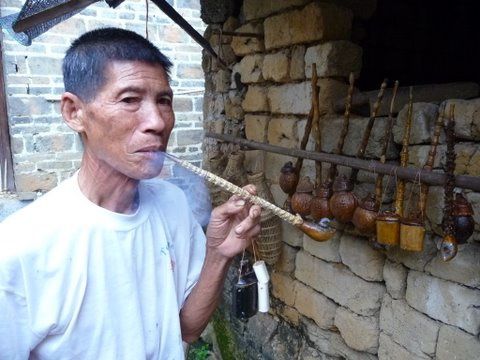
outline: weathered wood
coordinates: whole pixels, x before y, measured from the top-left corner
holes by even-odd
[[[395,176],[400,179],[414,181],[420,177],[421,181],[430,185],[443,186],[445,182],[445,173],[432,172],[418,168],[408,167],[401,167],[396,164],[388,163],[383,164],[379,161],[359,159],[345,156],[321,152],[319,153],[305,150],[289,149],[281,147],[226,135],[207,132],[204,136],[241,145],[247,148],[261,150],[288,156],[336,164],[340,166],[344,166],[372,172]],[[455,186],[460,188],[469,189],[480,192],[480,177],[461,175],[455,176]]]
[[[15,191],[12,159],[9,130],[8,121],[8,116],[6,100],[4,76],[3,75],[3,71],[0,71],[0,162],[2,178],[6,177],[6,184],[3,184],[3,179],[2,183],[5,188],[0,190]],[[3,69],[2,44],[2,35],[0,35],[0,69]],[[6,165],[7,175],[4,174],[5,168],[5,163]]]

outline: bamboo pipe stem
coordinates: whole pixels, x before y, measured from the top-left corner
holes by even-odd
[[[315,152],[321,152],[321,133],[320,120],[319,97],[319,87],[317,86],[318,78],[316,66],[316,63],[312,63],[312,101],[313,119],[312,123],[313,127],[313,131],[315,142]],[[322,163],[318,161],[315,162],[316,178],[316,187],[320,186],[322,182]]]
[[[393,114],[393,110],[395,102],[397,92],[399,85],[399,81],[395,81],[393,89],[389,112],[388,121],[385,130],[384,141],[381,154],[380,161],[384,165],[386,161],[386,155],[392,132],[394,121]],[[384,174],[378,174],[376,179],[375,190],[375,195],[376,207],[379,208],[381,204],[383,195],[383,189],[382,187]]]
[[[413,100],[412,87],[410,87],[409,101],[408,106],[407,118],[405,123],[400,162],[401,167],[406,167],[408,163],[408,150],[410,135],[411,127],[413,116]],[[403,179],[399,179],[397,183],[396,195],[395,204],[395,213],[401,217],[403,217],[404,207],[405,188],[406,184]]]
[[[385,90],[387,86],[387,81],[385,78],[382,83],[371,113],[368,123],[363,135],[362,141],[358,149],[357,154],[357,158],[362,159],[364,158],[365,153],[374,123],[377,113],[384,95]],[[352,184],[355,184],[358,175],[359,169],[353,169],[351,173],[350,180]]]
[[[350,114],[353,96],[354,89],[354,85],[355,79],[352,71],[349,76],[349,85],[348,94],[346,99],[344,117],[342,128],[337,144],[334,154],[341,155],[343,151],[345,140],[348,133]],[[328,179],[327,177],[327,186],[330,188],[332,185],[337,172],[337,166],[334,162],[330,164]]]

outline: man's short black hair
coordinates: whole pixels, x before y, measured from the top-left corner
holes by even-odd
[[[171,61],[156,47],[149,41],[134,32],[117,28],[101,28],[86,33],[75,40],[67,51],[63,61],[63,74],[65,91],[73,93],[83,100],[88,102],[93,100],[98,91],[105,84],[105,70],[109,62],[114,61],[139,61],[154,65],[162,66],[168,77],[172,65]]]

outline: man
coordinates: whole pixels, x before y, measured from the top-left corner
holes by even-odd
[[[86,33],[74,42],[65,56],[63,67],[65,90],[61,100],[61,111],[66,124],[81,135],[84,151],[81,168],[74,176],[0,224],[0,359],[179,359],[183,358],[182,339],[190,343],[200,335],[216,306],[231,259],[249,245],[251,238],[259,233],[259,207],[246,204],[244,200],[234,197],[213,211],[205,237],[198,223],[193,219],[183,192],[171,184],[160,181],[144,181],[158,175],[163,165],[162,156],[174,124],[171,90],[168,75],[171,63],[157,48],[137,34],[120,29],[108,28]],[[248,190],[254,194],[255,188],[249,185]]]

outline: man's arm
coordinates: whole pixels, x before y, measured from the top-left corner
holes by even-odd
[[[207,324],[218,303],[222,290],[227,271],[234,256],[242,252],[250,243],[252,238],[260,232],[259,222],[261,209],[256,205],[250,206],[243,200],[234,195],[229,201],[213,210],[211,220],[207,230],[207,245],[206,256],[198,282],[186,300],[180,314],[182,337],[184,341],[191,342],[197,339]],[[254,195],[256,189],[252,186],[248,186],[244,188]]]

